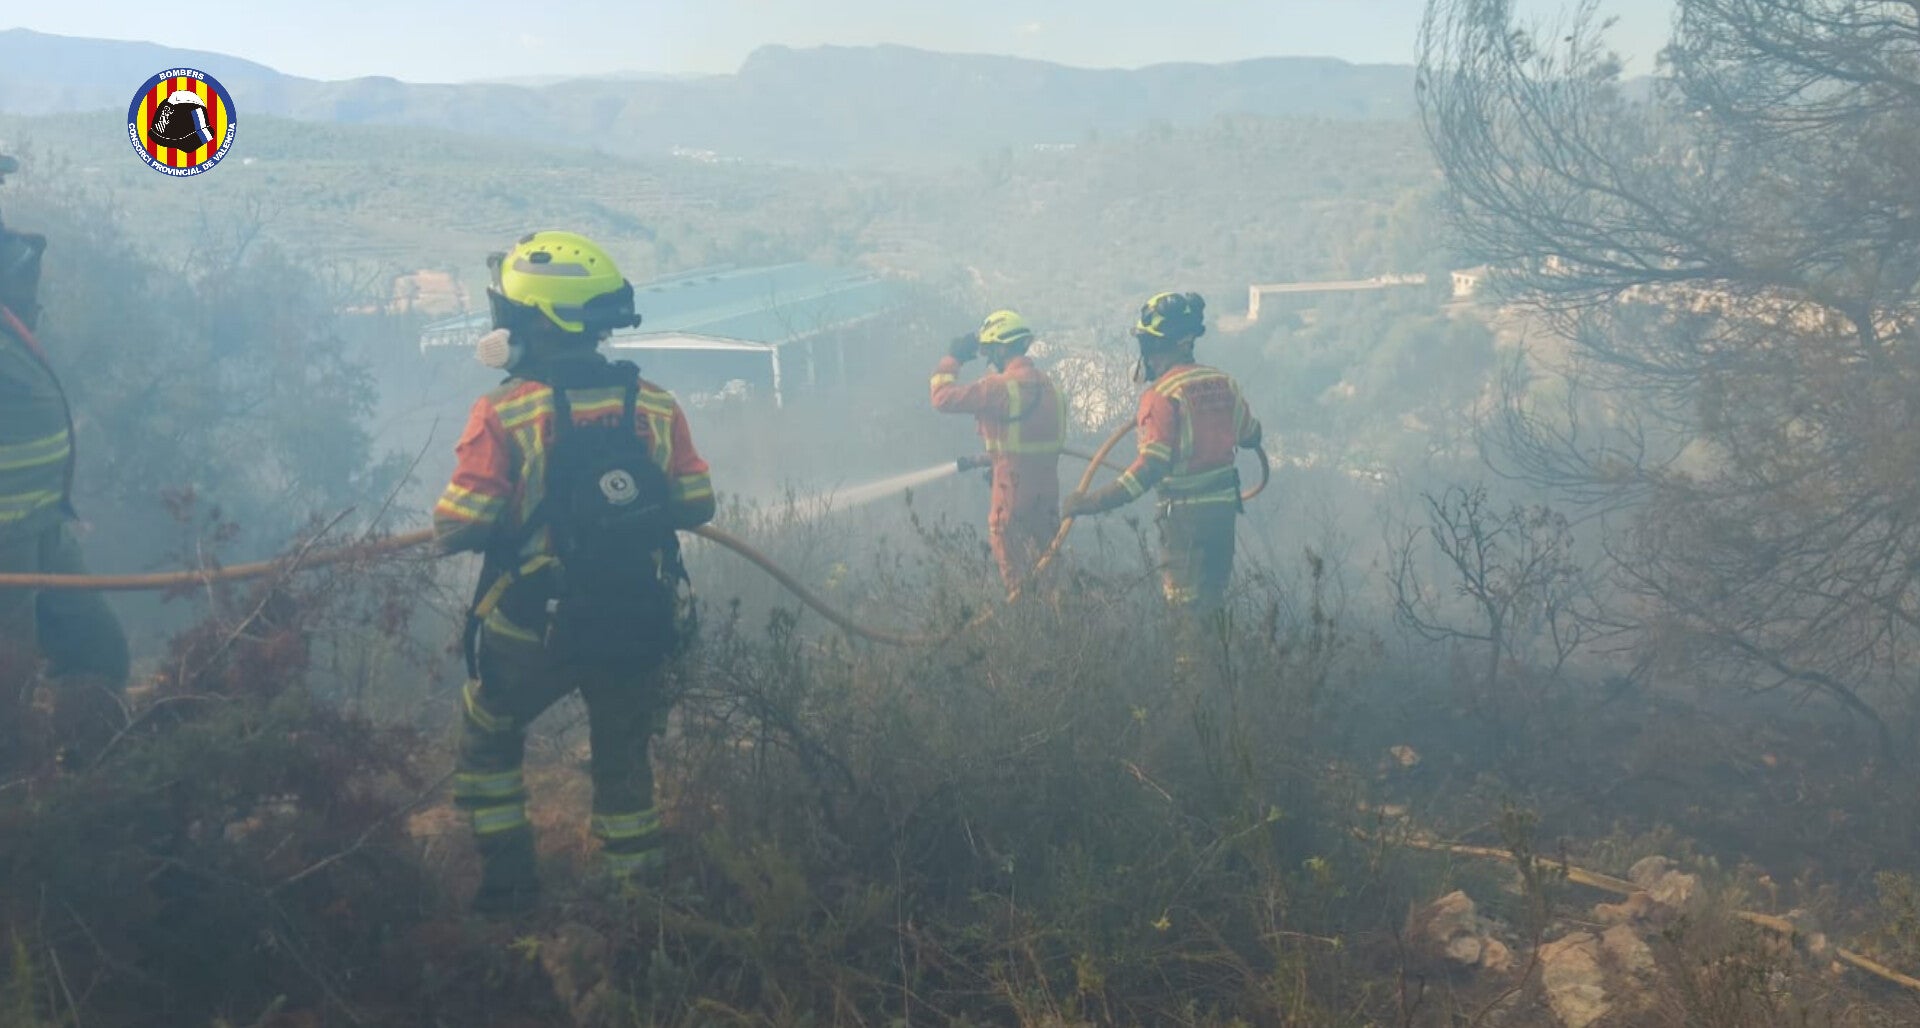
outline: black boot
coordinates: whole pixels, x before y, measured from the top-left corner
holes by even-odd
[[[508,916],[527,912],[537,904],[539,883],[533,837],[530,830],[515,830],[484,841],[481,846],[482,880],[473,900],[473,911],[485,916]]]

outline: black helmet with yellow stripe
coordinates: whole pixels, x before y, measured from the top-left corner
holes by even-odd
[[[1205,334],[1205,300],[1196,293],[1163,292],[1152,297],[1142,306],[1133,331],[1143,353],[1164,351],[1193,341]]]

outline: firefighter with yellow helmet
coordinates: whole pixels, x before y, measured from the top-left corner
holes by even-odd
[[[493,330],[481,341],[481,358],[510,376],[475,404],[457,448],[458,466],[433,513],[441,548],[485,554],[468,630],[469,681],[463,692],[463,726],[455,784],[455,802],[470,814],[484,869],[475,907],[490,912],[521,910],[535,898],[538,884],[522,763],[526,727],[549,706],[578,689],[589,712],[593,791],[592,830],[615,877],[646,873],[661,863],[663,841],[647,751],[667,712],[660,671],[685,641],[687,598],[676,533],[710,521],[716,507],[707,465],[695,450],[686,417],[671,394],[643,378],[632,363],[608,361],[597,348],[613,329],[639,325],[632,288],[603,249],[573,232],[541,231],[520,238],[510,251],[490,257]]]
[[[991,470],[992,490],[988,523],[991,548],[1009,591],[1025,578],[1045,550],[1058,525],[1059,490],[1057,468],[1064,441],[1064,424],[1058,392],[1050,378],[1026,355],[1034,335],[1024,319],[1012,310],[1001,310],[989,315],[978,330],[955,338],[930,379],[931,404],[937,412],[974,415]],[[982,355],[994,370],[964,386],[957,381],[962,366]],[[962,458],[962,467],[974,465],[974,459]]]

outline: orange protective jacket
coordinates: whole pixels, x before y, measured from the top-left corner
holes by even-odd
[[[1236,383],[1227,375],[1206,365],[1184,364],[1169,368],[1142,393],[1137,416],[1138,457],[1111,488],[1116,504],[1132,501],[1157,486],[1163,499],[1172,504],[1239,503],[1239,480],[1233,464],[1235,449],[1259,445],[1262,431],[1260,423],[1254,418]]]
[[[485,550],[499,534],[515,532],[533,513],[544,494],[545,454],[553,439],[552,389],[544,383],[516,377],[476,401],[456,450],[457,467],[433,514],[436,537],[445,550]],[[647,441],[654,460],[668,475],[676,525],[689,528],[710,520],[715,508],[708,465],[695,450],[685,415],[671,393],[641,378],[635,411],[636,434]],[[624,389],[615,386],[567,390],[575,424],[586,424],[620,417]],[[551,553],[550,531],[544,528],[529,537],[518,557],[529,558]]]
[[[1009,360],[1003,370],[989,373],[971,384],[961,385],[957,380],[961,364],[951,356],[942,358],[930,380],[931,406],[944,413],[972,413],[991,462],[992,488],[989,528],[995,534],[1003,533],[1011,523],[1032,524],[1050,535],[1058,521],[1059,487],[1056,467],[1064,442],[1064,424],[1058,391],[1048,376],[1023,355]]]

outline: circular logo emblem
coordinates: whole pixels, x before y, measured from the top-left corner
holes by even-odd
[[[600,489],[609,503],[615,506],[625,506],[633,502],[637,496],[637,484],[634,479],[626,470],[615,469],[603,475],[599,482]]]
[[[228,154],[237,133],[237,117],[230,95],[213,77],[193,68],[173,68],[152,76],[135,94],[129,106],[127,132],[131,145],[148,166],[166,175],[185,177],[200,174],[212,168]]]

